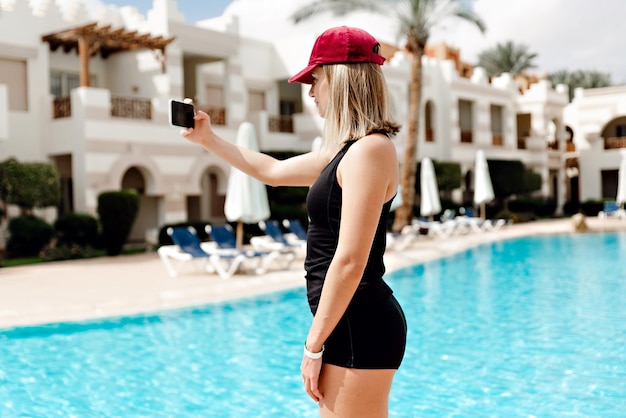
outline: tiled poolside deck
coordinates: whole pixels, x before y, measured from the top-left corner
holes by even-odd
[[[208,303],[292,288],[304,285],[303,260],[296,260],[288,270],[274,270],[262,275],[235,275],[232,279],[224,280],[213,274],[196,272],[191,268],[175,278],[170,278],[156,253],[49,263],[0,269],[0,328],[125,315]],[[487,242],[529,235],[575,232],[570,219],[564,219],[505,226],[497,232],[456,236],[446,239],[430,238],[420,239],[404,251],[388,251],[386,257],[388,271],[451,254]],[[626,231],[626,220],[586,218],[591,231]]]

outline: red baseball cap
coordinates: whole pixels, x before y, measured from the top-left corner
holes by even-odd
[[[288,80],[290,83],[297,82],[308,84],[312,84],[313,80],[311,73],[316,66],[327,64],[356,63],[365,63],[370,62],[382,65],[386,59],[381,55],[374,51],[379,42],[367,32],[361,29],[344,26],[339,27],[331,28],[322,33],[316,40],[312,50],[308,66]]]

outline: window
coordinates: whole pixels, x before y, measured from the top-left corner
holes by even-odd
[[[296,105],[294,101],[288,100],[280,100],[279,106],[280,108],[280,115],[285,115],[289,116],[295,113],[295,111]]]
[[[459,124],[461,132],[460,143],[473,143],[473,103],[470,101],[461,99],[458,104],[459,108]]]
[[[28,111],[28,105],[27,71],[27,62],[24,60],[17,60],[0,58],[0,84],[4,84],[7,85],[8,93],[8,104],[9,110],[20,111]]]
[[[499,105],[491,105],[490,111],[491,119],[492,145],[497,146],[503,146],[503,107]]]
[[[265,93],[262,91],[249,91],[249,111],[253,112],[265,110]]]
[[[435,142],[435,135],[433,127],[434,123],[434,116],[433,105],[430,100],[426,103],[425,110],[425,138],[426,142]]]
[[[50,80],[50,89],[53,96],[57,98],[70,96],[71,90],[80,86],[80,76],[76,73],[52,72]],[[91,76],[90,79],[90,85],[93,86],[95,85],[95,77]]]

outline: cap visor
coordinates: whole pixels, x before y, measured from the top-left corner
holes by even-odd
[[[318,65],[313,64],[309,65],[301,71],[287,80],[289,83],[293,83],[297,82],[307,84],[313,84],[312,70]]]

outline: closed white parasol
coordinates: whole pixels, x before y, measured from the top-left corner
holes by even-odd
[[[227,220],[231,222],[237,222],[236,236],[237,238],[237,248],[241,248],[243,237],[243,223],[252,224],[269,218],[270,214],[267,192],[265,185],[254,178],[233,167],[232,166],[229,178],[224,210]],[[258,151],[258,147],[256,135],[253,124],[244,121],[240,126],[237,135],[236,144],[242,147]]]
[[[437,214],[441,212],[441,206],[438,187],[433,164],[431,159],[427,157],[422,159],[420,175],[420,186],[421,190],[420,203],[420,215],[424,217],[429,217]]]
[[[475,166],[474,203],[480,206],[480,212],[481,218],[485,219],[485,204],[493,200],[495,196],[494,193],[492,183],[486,158],[484,153],[481,149],[476,152]]]

